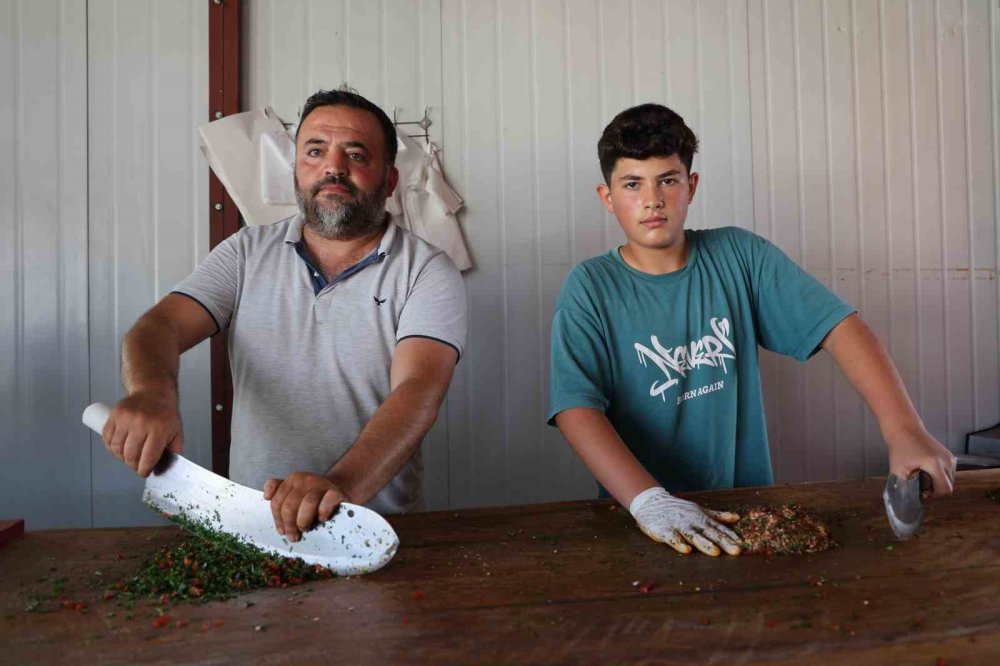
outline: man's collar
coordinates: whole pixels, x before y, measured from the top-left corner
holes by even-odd
[[[387,223],[386,231],[383,234],[378,246],[377,255],[389,254],[397,233],[397,225],[387,211],[384,216]],[[303,238],[304,216],[301,211],[294,216],[289,225],[285,235],[284,241],[286,244],[294,246],[301,242]]]
[[[385,213],[385,218],[387,222],[387,227],[380,241],[377,251],[379,255],[388,254],[390,253],[393,243],[397,233],[397,225],[388,212]]]
[[[293,246],[299,243],[302,239],[304,220],[304,216],[300,210],[292,219],[286,231],[284,241],[285,243]]]

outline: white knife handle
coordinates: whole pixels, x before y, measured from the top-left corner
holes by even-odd
[[[111,409],[103,403],[98,402],[92,404],[85,409],[82,416],[82,422],[89,428],[98,434],[102,434],[104,426],[110,415]]]

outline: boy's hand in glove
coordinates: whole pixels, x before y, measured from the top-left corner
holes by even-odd
[[[643,532],[656,541],[668,544],[680,553],[690,553],[692,545],[703,553],[714,557],[720,554],[719,546],[731,555],[740,555],[741,549],[737,535],[722,523],[735,523],[740,517],[734,513],[704,509],[695,503],[675,497],[661,487],[652,487],[636,496],[629,507],[630,512]]]

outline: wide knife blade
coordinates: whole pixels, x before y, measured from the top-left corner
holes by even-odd
[[[299,558],[308,563],[322,565],[339,575],[359,575],[377,570],[390,561],[398,549],[399,541],[393,529],[379,514],[360,505],[341,503],[333,517],[301,535],[300,542],[290,542],[276,531],[269,503],[260,492],[225,479],[170,451],[165,451],[155,469],[146,479],[143,501],[168,517],[180,516],[218,531],[230,534],[262,550],[286,557]],[[111,410],[105,405],[96,402],[84,411],[83,422],[97,433],[101,433]]]
[[[906,479],[901,479],[894,474],[890,473],[883,493],[883,500],[891,529],[900,540],[906,540],[912,537],[920,527],[924,513],[923,498],[922,493],[933,486],[931,478],[925,471],[919,470]]]

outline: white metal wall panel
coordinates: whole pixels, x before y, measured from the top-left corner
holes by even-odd
[[[388,109],[398,105],[411,118],[432,105],[432,135],[443,148],[446,174],[468,203],[462,218],[476,268],[465,275],[470,311],[470,345],[456,373],[444,414],[429,439],[428,490],[431,506],[463,506],[590,496],[595,484],[554,429],[542,425],[548,398],[548,341],[551,314],[561,281],[572,265],[621,243],[621,231],[596,200],[596,143],[603,126],[624,107],[646,101],[666,102],[684,116],[702,140],[696,166],[703,179],[688,222],[693,227],[744,226],[765,235],[858,310],[888,346],[931,431],[958,452],[965,432],[1000,421],[997,165],[997,6],[989,0],[878,0],[454,0],[394,2],[266,2],[248,2],[247,83],[249,106],[271,105],[289,120],[310,91],[347,81]],[[780,481],[844,478],[885,472],[885,453],[878,426],[825,354],[805,365],[763,353],[763,372],[776,474]]]
[[[196,127],[207,118],[208,13],[203,0],[185,0],[181,2],[90,0],[88,4],[89,47],[90,321],[91,396],[109,404],[120,398],[120,339],[140,315],[171,290],[208,252],[207,166],[198,149]],[[93,437],[94,526],[147,524],[156,518],[140,504],[142,481],[125,465],[108,455],[97,436]],[[179,385],[185,436],[185,455],[202,465],[211,465],[209,344],[205,343],[183,355]]]
[[[985,0],[940,0],[933,2],[824,0],[812,2],[764,1],[750,2],[751,58],[757,227],[860,311],[889,349],[929,430],[954,451],[962,451],[965,433],[1000,420],[996,281],[995,136],[995,5]],[[883,472],[886,456],[877,424],[840,376],[813,361],[803,370],[788,362],[767,360],[766,386],[778,477],[788,481],[845,477]]]
[[[854,113],[859,120],[854,140],[856,160],[854,173],[857,178],[857,205],[859,250],[856,258],[865,269],[859,270],[860,290],[855,303],[861,310],[866,321],[883,343],[888,346],[891,338],[890,293],[888,276],[878,274],[876,267],[883,263],[888,251],[888,210],[886,206],[887,136],[885,130],[888,108],[882,103],[887,90],[883,85],[882,21],[879,2],[854,3],[852,24],[857,26],[851,57],[852,67],[856,79],[852,88],[855,96]],[[854,401],[854,407],[862,412],[860,418],[856,413],[848,416],[850,426],[864,428],[862,433],[855,432],[847,444],[856,447],[851,456],[838,455],[837,478],[857,475],[846,472],[846,465],[859,465],[862,472],[874,473],[885,468],[885,454],[877,424],[869,411],[863,408],[860,401]],[[838,373],[839,391],[847,392],[842,376]]]
[[[86,1],[80,0],[0,0],[0,281],[0,411],[2,475],[0,511],[4,518],[25,518],[28,529],[91,525],[91,486],[89,438],[78,422],[88,393],[87,325],[86,32]]]
[[[967,174],[967,197],[969,214],[967,232],[971,249],[970,288],[972,319],[969,323],[972,354],[972,423],[974,427],[984,427],[1000,419],[997,413],[1000,402],[1000,284],[997,280],[1000,263],[1000,211],[997,198],[1000,194],[1000,85],[1000,8],[996,2],[963,3],[965,34],[963,58],[965,132],[963,142],[967,149],[965,169]]]
[[[288,123],[294,121],[306,98],[316,90],[335,88],[346,82],[391,114],[395,106],[400,120],[420,120],[425,106],[431,107],[431,133],[440,143],[441,123],[441,39],[440,0],[245,0],[243,7],[243,106],[248,109],[269,106]],[[420,130],[409,127],[411,134]]]

